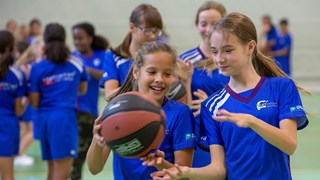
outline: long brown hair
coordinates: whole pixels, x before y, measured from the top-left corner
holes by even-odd
[[[223,17],[227,14],[226,7],[225,9],[224,5],[218,2],[214,1],[205,1],[198,9],[196,15],[195,21],[195,25],[197,25],[199,21],[199,14],[203,11],[209,10],[212,9],[218,11],[221,15]],[[211,57],[207,58],[209,59],[202,60],[195,63],[194,66],[196,68],[203,69],[207,71],[208,76],[211,76],[212,71],[216,70],[217,68],[216,64],[213,61]]]
[[[13,63],[14,61],[12,52],[13,52],[14,43],[14,39],[13,35],[10,32],[3,30],[1,31],[0,32],[0,79],[3,79],[6,74],[7,73],[9,68]]]
[[[254,24],[250,18],[243,14],[235,12],[228,15],[224,17],[215,24],[213,28],[211,33],[215,31],[218,31],[230,33],[236,36],[242,44],[246,44],[252,40],[257,43],[257,33]],[[264,55],[257,50],[257,47],[255,47],[252,58],[252,62],[254,67],[256,71],[260,76],[271,77],[287,77],[286,73],[281,70],[275,62],[274,60]],[[308,92],[301,87],[297,86],[298,90],[304,92]]]
[[[162,19],[160,14],[158,10],[153,6],[149,4],[142,4],[138,6],[132,11],[130,18],[130,23],[133,23],[134,25],[138,25],[143,23],[144,22],[147,27],[154,27],[160,29],[164,28],[163,27]],[[129,46],[131,42],[132,38],[132,34],[129,32],[126,36],[121,44],[117,47],[112,50],[117,54],[122,56],[126,58],[130,58],[131,54],[129,50]]]
[[[172,47],[165,43],[156,41],[152,41],[154,42],[148,42],[143,45],[133,57],[133,63],[127,76],[123,84],[118,91],[117,91],[107,99],[107,101],[111,100],[117,96],[126,92],[133,91],[138,91],[137,81],[134,79],[133,74],[133,69],[134,65],[139,71],[142,65],[143,65],[145,60],[145,56],[151,54],[159,52],[163,52],[169,54],[171,57],[174,64],[176,64],[177,60],[177,55],[176,50],[172,48]]]

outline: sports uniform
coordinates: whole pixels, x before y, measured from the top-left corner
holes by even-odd
[[[38,118],[40,126],[39,129],[39,137],[41,144],[42,156],[43,160],[54,160],[67,157],[77,157],[78,137],[77,122],[75,113],[76,105],[76,99],[78,91],[78,87],[81,81],[87,81],[87,74],[81,60],[72,56],[70,59],[64,63],[57,64],[45,59],[36,64],[33,65],[30,76],[30,92],[36,93],[40,93],[40,100],[38,110]]]
[[[0,157],[11,157],[18,154],[19,150],[20,132],[18,118],[15,113],[14,108],[15,110],[15,102],[16,98],[21,98],[26,95],[27,86],[25,77],[22,72],[15,66],[10,66],[6,74],[3,79],[0,79],[0,100],[1,104],[0,109],[0,118],[1,116],[0,123]]]
[[[269,143],[250,128],[241,128],[231,122],[217,122],[211,117],[220,109],[225,109],[230,112],[235,113],[243,113],[250,114],[275,127],[279,127],[280,121],[286,119],[297,119],[298,129],[301,129],[307,126],[308,120],[304,111],[298,91],[294,83],[291,79],[284,77],[262,77],[255,88],[241,93],[236,93],[227,85],[222,89],[210,96],[207,100],[202,103],[201,116],[204,132],[201,132],[202,136],[201,140],[209,145],[217,144],[224,147],[226,156],[227,178],[230,179],[291,179],[289,159],[289,156],[279,149]]]
[[[292,38],[290,33],[286,34],[279,34],[277,39],[276,50],[276,51],[279,50],[284,49],[284,48],[288,50],[288,52],[286,55],[280,56],[276,56],[274,57],[277,62],[279,66],[284,72],[290,76],[291,74],[290,56],[291,52],[292,44]]]

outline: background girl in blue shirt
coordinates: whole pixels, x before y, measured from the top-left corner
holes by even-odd
[[[183,53],[178,57],[184,61],[192,63],[194,68],[191,83],[192,102],[191,102],[190,106],[194,113],[196,120],[196,134],[198,134],[199,129],[200,115],[200,108],[201,102],[205,100],[209,96],[218,90],[222,88],[228,82],[228,78],[220,74],[216,66],[213,61],[211,56],[210,41],[209,35],[213,25],[221,18],[227,14],[226,10],[223,4],[213,1],[205,1],[199,8],[197,12],[196,17],[195,24],[197,28],[202,39],[199,46]],[[207,148],[204,150],[198,147],[196,148],[193,162],[193,167],[201,167],[210,164],[210,154]]]
[[[82,178],[82,167],[85,160],[87,151],[90,145],[92,137],[92,133],[87,129],[91,129],[94,123],[94,121],[98,116],[98,108],[99,86],[99,82],[102,76],[102,67],[105,60],[106,49],[109,47],[109,43],[104,37],[95,35],[95,27],[91,24],[86,22],[76,24],[72,27],[73,39],[76,50],[71,53],[83,60],[84,64],[89,76],[88,83],[87,92],[83,95],[79,95],[77,99],[77,114],[79,137],[79,141],[78,156],[73,162],[73,166],[71,176],[71,180],[77,180]]]
[[[210,146],[211,162],[208,166],[200,168],[191,168],[177,165],[173,168],[152,174],[155,179],[176,179],[184,177],[189,178],[242,179],[292,179],[291,174],[289,156],[293,154],[297,146],[297,129],[301,129],[308,125],[308,120],[304,111],[297,87],[276,64],[275,62],[257,51],[257,36],[254,24],[248,17],[240,13],[231,13],[216,23],[211,34],[211,48],[214,61],[223,75],[230,76],[230,81],[225,88],[215,93],[202,103],[201,114],[201,119],[204,128],[203,139]]]
[[[13,66],[14,60],[13,55],[14,39],[13,35],[9,32],[5,31],[0,31],[0,105],[1,103],[0,110],[0,174],[0,179],[14,179],[13,168],[13,160],[14,156],[18,154],[19,149],[19,145],[20,135],[18,117],[22,116],[23,108],[22,101],[22,97],[26,95],[26,81],[24,76],[22,72],[15,66]]]
[[[129,28],[129,32],[126,36],[122,43],[117,47],[108,52],[106,56],[106,60],[103,67],[103,76],[100,82],[100,87],[104,88],[105,96],[107,99],[117,88],[123,84],[131,66],[132,62],[131,56],[141,47],[144,43],[156,40],[162,33],[163,24],[161,16],[157,9],[151,5],[147,4],[141,4],[134,9],[131,14],[130,19]]]
[[[113,164],[114,179],[120,180],[127,179],[134,179],[139,180],[146,179],[150,179],[150,173],[160,169],[172,167],[176,163],[183,164],[186,166],[191,166],[193,153],[193,148],[195,147],[194,120],[193,116],[189,108],[184,104],[167,99],[165,96],[169,89],[172,81],[172,76],[177,57],[175,51],[168,45],[164,43],[154,41],[143,45],[134,57],[134,63],[128,76],[124,84],[114,96],[130,91],[138,91],[148,95],[161,104],[165,113],[167,118],[166,123],[166,133],[163,141],[159,148],[166,153],[165,159],[163,161],[156,163],[153,162],[151,157],[140,159],[132,159],[124,158],[114,153]],[[97,134],[101,126],[98,118],[95,123],[93,131],[94,135],[87,156],[87,161],[90,172],[96,174],[102,170],[110,154],[110,149],[106,146],[102,137]]]
[[[78,92],[82,94],[86,92],[87,82],[87,73],[81,60],[75,57],[71,56],[69,51],[65,43],[66,36],[65,29],[59,24],[55,23],[51,23],[46,26],[44,36],[45,47],[44,48],[44,58],[38,63],[33,65],[30,74],[30,90],[29,95],[32,106],[38,109],[39,131],[39,138],[41,145],[42,158],[48,162],[48,170],[47,179],[59,179],[64,180],[68,179],[73,159],[77,156],[78,140],[78,135],[76,113],[76,100]]]

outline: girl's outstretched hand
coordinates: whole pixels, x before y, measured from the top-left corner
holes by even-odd
[[[153,166],[162,164],[162,163],[164,159],[165,153],[162,151],[158,150],[157,149],[155,153],[151,153],[144,157],[141,157],[140,160],[145,161],[141,164],[144,166]]]
[[[190,170],[190,168],[186,166],[180,166],[177,164],[174,165],[174,166],[168,169],[163,169],[163,170],[152,173],[151,176],[153,179],[154,180],[174,180],[184,178],[188,178]]]
[[[219,109],[215,116],[212,117],[217,121],[228,121],[234,123],[239,127],[241,127],[246,128],[251,126],[252,122],[253,122],[255,117],[249,114],[239,113],[232,113],[224,109],[221,109],[220,111]]]

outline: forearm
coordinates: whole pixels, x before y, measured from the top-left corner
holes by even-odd
[[[93,77],[98,80],[100,80],[102,78],[102,74],[103,74],[101,70],[99,70],[91,68],[87,68],[87,72]]]
[[[295,120],[281,120],[284,121],[293,121],[295,122],[290,122],[290,127],[285,129],[281,129],[273,126],[259,119],[255,118],[252,122],[250,126],[252,130],[253,130],[268,142],[278,148],[285,153],[289,155],[293,154],[295,150],[297,145],[296,124]]]
[[[200,168],[190,168],[190,170],[188,174],[187,173],[187,178],[201,180],[213,179],[218,180],[222,180],[226,179],[226,175],[227,173],[225,168],[221,167],[212,164],[208,164],[210,165]]]
[[[95,139],[93,137],[93,139],[89,148],[87,154],[86,158],[89,171],[93,174],[97,174],[102,171],[103,167],[104,167],[105,163],[108,158],[110,151],[108,148],[103,148],[97,144]]]

